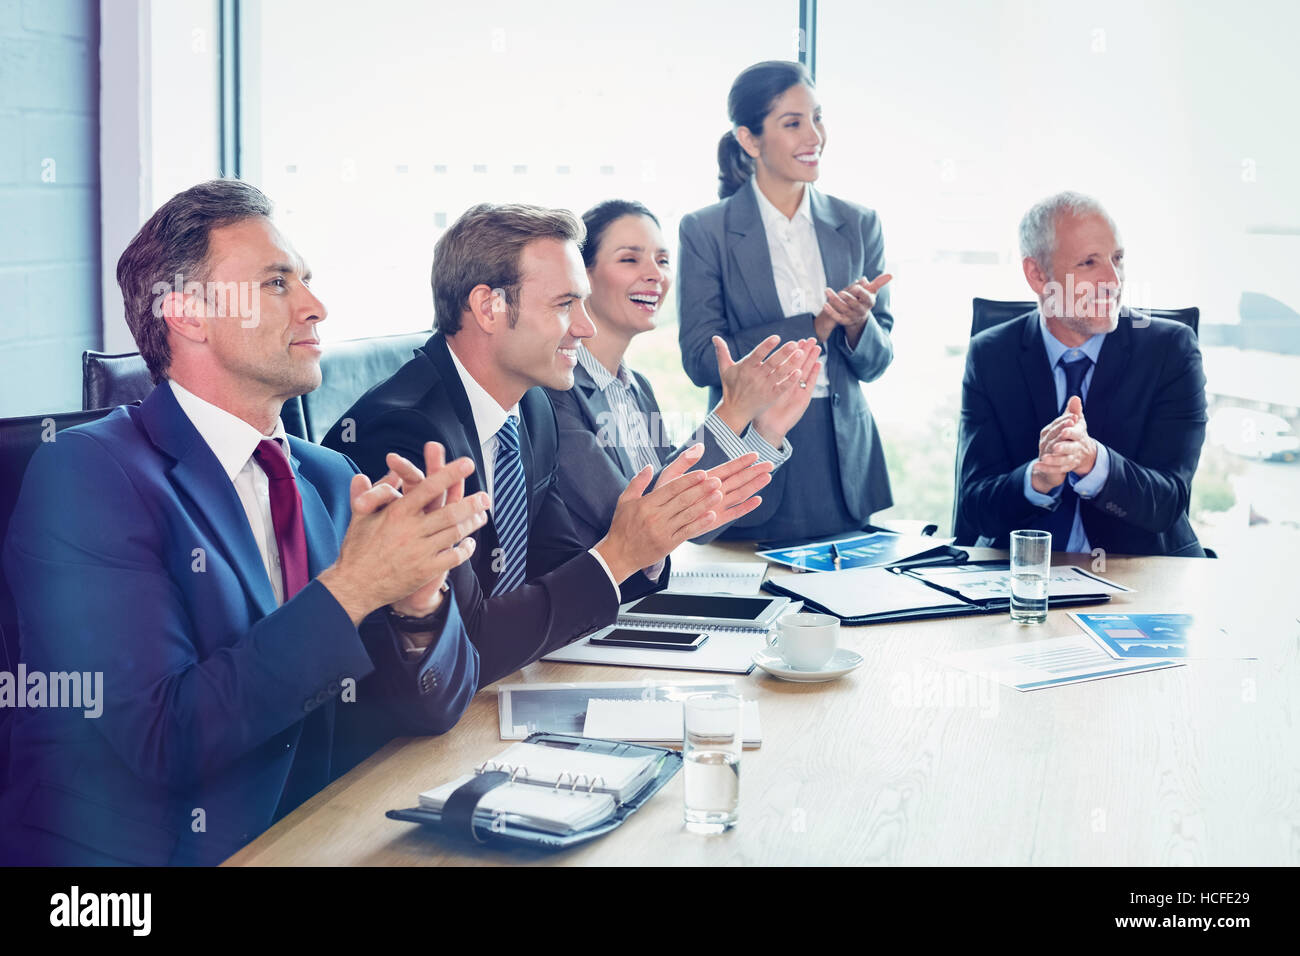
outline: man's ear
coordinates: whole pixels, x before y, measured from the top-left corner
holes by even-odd
[[[162,296],[156,305],[156,313],[164,322],[169,330],[179,336],[195,342],[205,342],[208,336],[207,319],[205,304],[201,298],[193,294],[171,291]]]
[[[499,288],[495,289],[485,284],[479,284],[472,289],[467,298],[468,310],[472,319],[485,334],[492,335],[507,326],[509,314],[505,291]]]
[[[1026,256],[1022,261],[1022,266],[1026,280],[1037,297],[1042,298],[1044,288],[1049,281],[1049,277],[1034,258]]]
[[[760,153],[759,142],[758,138],[747,127],[741,126],[736,128],[734,135],[744,151],[753,159],[757,159]]]

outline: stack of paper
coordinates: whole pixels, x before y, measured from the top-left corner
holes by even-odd
[[[591,699],[588,704],[583,736],[675,746],[682,745],[684,729],[683,702],[671,700],[631,700]],[[761,744],[758,701],[744,701],[742,719],[743,742],[745,747],[756,748]]]

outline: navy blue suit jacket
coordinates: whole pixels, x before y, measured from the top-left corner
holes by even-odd
[[[423,660],[411,665],[399,656],[397,637],[379,613],[366,620],[360,632],[328,590],[316,580],[278,608],[244,508],[217,459],[164,384],[137,407],[120,407],[98,422],[63,431],[32,458],[14,514],[4,558],[19,611],[22,656],[28,670],[103,672],[102,716],[88,719],[79,709],[19,710],[13,731],[10,778],[0,803],[0,853],[13,863],[216,864],[330,780],[336,725],[355,704],[335,703],[348,680],[358,681],[357,698],[381,692],[371,673],[401,691],[410,732],[438,733],[454,725],[476,690],[478,659],[450,600],[441,632]],[[313,578],[336,560],[350,517],[351,462],[335,453],[290,437]]]
[[[619,605],[604,569],[579,538],[557,484],[558,435],[555,414],[543,388],[532,388],[520,399],[520,450],[526,478],[529,524],[526,583],[507,594],[488,597],[500,571],[496,530],[491,520],[475,533],[476,549],[470,561],[452,571],[448,578],[481,661],[480,685],[486,686],[553,650],[615,621]],[[366,474],[377,480],[386,473],[385,455],[391,450],[418,464],[423,463],[423,445],[430,440],[442,443],[448,459],[471,457],[477,469],[466,481],[466,495],[482,490],[483,465],[480,442],[467,396],[443,334],[435,333],[406,365],[360,398],[327,433],[322,444],[348,454]],[[652,583],[639,571],[622,584],[622,600],[627,602],[664,587],[669,573],[666,561],[662,576]]]
[[[1080,513],[1090,546],[1115,554],[1205,556],[1188,520],[1190,490],[1205,435],[1207,410],[1201,355],[1192,328],[1172,320],[1143,318],[1135,325],[1131,312],[1123,311],[1116,330],[1107,335],[1097,361],[1084,410],[1090,436],[1108,447],[1110,459],[1108,478],[1099,493],[1091,499],[1080,498]],[[978,534],[977,545],[1007,548],[1011,529],[1045,527],[1047,512],[1024,497],[1024,473],[1038,455],[1039,431],[1058,416],[1055,388],[1035,311],[983,331],[971,339],[965,368],[958,450],[957,525]]]
[[[721,399],[721,386],[712,335],[722,336],[737,359],[774,333],[786,341],[814,336],[814,313],[784,317],[776,288],[766,234],[751,183],[747,183],[726,200],[684,216],[681,222],[678,276],[679,340],[685,372],[697,386],[709,386],[711,408]],[[893,505],[882,444],[859,383],[875,381],[893,361],[889,286],[879,292],[877,302],[856,346],[850,349],[843,328],[835,327],[822,357],[829,377],[834,433],[846,510],[863,526],[874,513]],[[839,290],[861,277],[873,279],[885,270],[884,242],[879,219],[873,210],[813,191],[811,210],[828,286]],[[735,527],[757,526],[776,513],[816,513],[823,505],[787,487],[795,470],[787,466],[774,471],[771,483],[762,491],[763,505],[737,522]],[[813,438],[805,416],[787,435],[797,457]]]

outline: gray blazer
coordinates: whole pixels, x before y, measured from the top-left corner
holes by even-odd
[[[679,339],[685,371],[696,385],[709,387],[711,403],[721,395],[712,336],[720,335],[735,355],[747,353],[769,335],[779,334],[783,341],[813,336],[813,313],[784,317],[776,289],[767,239],[751,184],[746,184],[728,199],[685,216],[681,221],[678,275]],[[872,316],[855,348],[850,349],[842,327],[833,331],[824,356],[830,384],[829,402],[846,510],[864,526],[874,512],[890,507],[892,498],[881,441],[859,384],[876,380],[892,362],[893,348],[889,333],[893,323],[887,285],[879,294]],[[878,217],[872,210],[814,191],[811,208],[828,285],[839,290],[863,275],[872,280],[885,270],[884,243]],[[816,437],[807,414],[788,435],[796,455],[763,492],[764,504],[744,520],[748,524],[774,514],[815,513],[819,503],[786,487],[805,442]]]
[[[572,517],[576,532],[588,548],[607,534],[618,498],[635,474],[629,454],[617,443],[613,412],[605,395],[581,364],[574,369],[575,385],[569,390],[546,389],[556,415],[558,427],[558,490]],[[632,371],[638,387],[638,404],[644,415],[652,446],[662,468],[692,443],[702,442],[706,450],[696,468],[706,470],[731,459],[706,427],[701,426],[687,444],[674,448],[661,417],[660,409],[649,382],[642,374]],[[711,540],[725,529],[725,525],[693,540],[700,544]]]

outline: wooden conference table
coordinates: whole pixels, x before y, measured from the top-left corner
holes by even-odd
[[[1053,610],[1042,627],[1020,628],[1005,615],[843,628],[841,643],[865,655],[866,664],[845,678],[822,684],[794,684],[755,673],[737,679],[745,696],[759,699],[764,743],[742,759],[740,825],[724,835],[704,837],[683,830],[681,773],[618,830],[583,846],[557,853],[472,846],[384,815],[387,809],[414,806],[418,792],[460,775],[509,746],[498,737],[496,686],[481,690],[454,731],[440,737],[398,739],[310,800],[227,861],[227,865],[779,865],[783,864],[1206,865],[1300,864],[1300,588],[1294,568],[1259,569],[1243,559],[1111,558],[1104,574],[1137,590],[1116,596],[1102,608],[1213,613],[1258,653],[1258,660],[1195,661],[1186,666],[1024,693],[941,666],[932,658],[955,651],[1068,635],[1077,630],[1064,610]],[[506,682],[580,681],[711,676],[686,672],[538,662],[509,677]],[[673,558],[679,568],[707,561],[753,559],[751,550],[733,545],[683,546]]]

